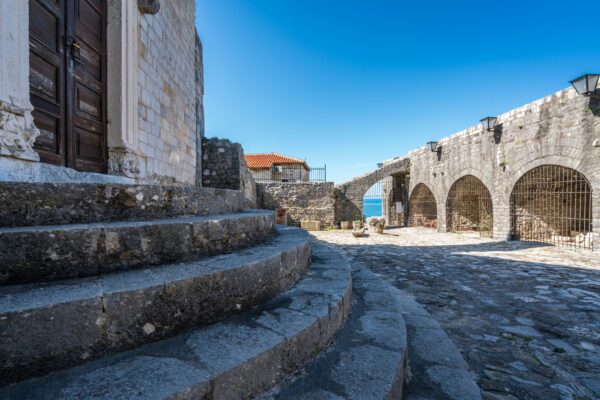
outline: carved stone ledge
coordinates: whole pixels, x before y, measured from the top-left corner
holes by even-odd
[[[5,102],[0,101],[0,155],[34,161],[39,161],[39,154],[32,148],[36,138],[40,134],[39,130],[35,127],[31,113],[31,110],[21,108]]]
[[[143,14],[149,14],[153,15],[158,13],[160,9],[160,7],[159,0],[138,0],[137,2],[139,11]]]
[[[130,149],[122,147],[112,147],[108,149],[108,174],[124,176],[132,178],[139,178],[141,174],[141,170],[140,163],[143,162],[143,157]]]

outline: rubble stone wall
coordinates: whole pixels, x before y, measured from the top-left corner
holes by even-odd
[[[211,138],[204,138],[202,141],[202,186],[214,188],[238,190],[242,191],[245,196],[245,208],[256,208],[256,184],[251,174],[246,165],[242,146],[238,143],[233,143],[227,139]]]
[[[321,222],[322,227],[329,226],[333,226],[335,222],[335,216],[334,212],[336,199],[335,195],[334,184],[330,182],[299,182],[291,183],[274,182],[270,183],[257,183],[257,195],[259,208],[275,210],[279,208],[287,209],[288,225],[300,226],[301,220],[317,220]]]

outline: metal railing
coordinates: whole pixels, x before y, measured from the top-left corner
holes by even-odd
[[[322,166],[324,167],[313,167],[310,169],[309,176],[309,181],[312,182],[326,182],[327,180],[327,174],[326,165]]]
[[[294,167],[276,166],[270,169],[252,170],[250,171],[255,181],[264,183],[273,182],[326,182],[327,175],[326,170],[326,166],[314,168],[312,168],[308,171],[301,167]]]

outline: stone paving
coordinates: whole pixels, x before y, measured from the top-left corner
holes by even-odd
[[[600,399],[600,256],[588,251],[577,251],[523,242],[499,242],[469,234],[445,234],[423,228],[388,229],[384,234],[373,233],[367,238],[354,238],[349,231],[313,232],[318,239],[337,244],[351,260],[361,262],[422,304],[452,338],[463,355],[486,400],[536,399],[545,400]]]

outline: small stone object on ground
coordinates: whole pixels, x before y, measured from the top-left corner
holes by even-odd
[[[309,231],[320,231],[321,229],[321,225],[320,221],[308,220],[302,220],[301,223],[301,227],[306,230]]]
[[[340,223],[342,231],[343,230],[348,230],[352,229],[352,223],[349,221],[341,221]]]
[[[370,234],[366,233],[366,228],[362,228],[358,229],[354,229],[351,234],[355,237],[368,237],[369,235]]]
[[[357,220],[353,221],[353,227],[355,230],[358,229],[362,228],[362,221],[360,220]]]
[[[384,234],[383,233],[385,226],[385,218],[373,217],[371,218],[370,218],[368,223],[370,227],[372,227],[375,232],[380,234]]]

